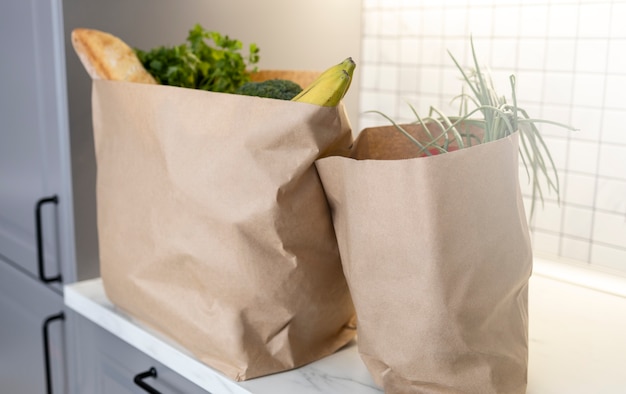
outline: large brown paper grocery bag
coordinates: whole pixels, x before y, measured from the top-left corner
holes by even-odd
[[[407,150],[416,152],[407,139],[392,127],[364,129],[358,137],[352,152],[355,158],[334,156],[320,159],[316,162],[332,211],[344,269],[356,308],[359,352],[376,383],[382,386],[387,394],[402,393],[525,393],[527,382],[528,332],[527,289],[532,267],[532,256],[526,219],[518,181],[518,133],[499,140],[435,156],[394,160],[370,160],[367,155],[383,157],[387,148],[377,149],[376,142],[406,139],[395,154],[404,156]]]
[[[237,381],[294,368],[331,354],[354,338],[354,309],[343,272],[329,209],[313,160],[351,140],[350,126],[343,106],[328,108],[286,101],[208,92],[174,87],[94,80],[92,98],[97,165],[97,205],[101,274],[106,294],[114,304],[138,320],[175,340],[200,360]]]

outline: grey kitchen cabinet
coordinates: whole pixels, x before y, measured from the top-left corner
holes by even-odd
[[[47,393],[45,392],[66,393],[66,369],[65,322],[62,317],[64,307],[63,300],[50,287],[42,285],[36,280],[24,274],[0,258],[0,340],[0,393],[7,394]],[[46,374],[46,362],[44,354],[48,354],[48,374]]]
[[[172,394],[176,393],[185,394],[207,394],[208,392],[194,384],[99,326],[80,315],[70,310],[67,314],[68,322],[72,328],[72,357],[75,361],[71,393],[110,394],[120,394],[143,393],[152,392],[138,386],[134,381],[138,375],[144,374],[142,381],[157,392]],[[148,376],[148,372],[153,368],[156,373],[156,377]]]
[[[4,0],[0,5],[0,111],[0,384],[0,392],[8,394],[65,393],[68,373],[66,366],[66,324],[63,320],[62,283],[76,280],[76,268],[73,246],[72,192],[64,76],[60,2],[56,0]]]
[[[56,52],[62,39],[61,33],[55,25],[55,13],[53,1],[30,1],[8,0],[0,4],[0,52],[4,55],[0,65],[0,83],[2,87],[0,111],[1,126],[0,145],[0,252],[8,262],[16,265],[28,275],[53,279],[63,276],[61,261],[69,257],[71,241],[67,235],[69,218],[67,214],[71,206],[67,151],[69,147],[64,130],[64,119],[65,106],[63,97],[61,56]],[[35,218],[39,210],[41,236],[37,237],[37,223]],[[39,270],[39,260],[45,265]]]

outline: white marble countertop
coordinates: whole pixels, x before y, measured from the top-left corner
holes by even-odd
[[[562,265],[535,261],[535,272],[530,282],[529,308],[530,312],[529,381],[527,394],[621,394],[626,393],[626,278],[607,275],[600,273],[591,276],[592,281],[578,280],[580,272],[567,268],[561,271]],[[100,279],[94,279],[65,286],[65,302],[67,306],[148,355],[202,388],[213,393],[262,394],[344,394],[379,394],[383,391],[375,385],[359,356],[355,342],[328,357],[298,369],[242,382],[234,382],[200,362],[170,340],[136,322],[113,306],[106,297]],[[608,291],[597,291],[603,287]]]

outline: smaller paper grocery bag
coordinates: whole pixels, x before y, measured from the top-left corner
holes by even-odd
[[[316,162],[332,212],[344,270],[356,308],[358,347],[361,356],[376,382],[389,394],[402,393],[525,393],[527,380],[528,336],[527,291],[532,262],[529,234],[518,181],[518,133],[496,141],[429,157],[405,158],[419,153],[393,126],[362,130],[349,157],[330,156]],[[417,138],[428,141],[420,127],[408,127]],[[400,146],[381,147],[380,142],[396,141]],[[368,155],[386,159],[367,159]]]
[[[97,166],[97,206],[101,272],[106,295],[116,306],[179,343],[201,361],[238,381],[295,368],[333,353],[354,338],[354,309],[343,272],[329,209],[313,160],[351,141],[350,127],[343,105],[331,108],[284,101],[164,86],[97,80],[93,82],[93,111]]]

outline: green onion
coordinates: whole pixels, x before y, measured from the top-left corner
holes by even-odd
[[[379,111],[367,111],[380,114],[388,120],[413,143],[417,145],[423,153],[430,154],[427,149],[432,146],[442,152],[448,152],[449,138],[448,134],[452,135],[457,143],[459,149],[472,146],[472,141],[484,143],[503,138],[520,131],[520,145],[519,150],[522,161],[532,187],[530,217],[534,215],[537,198],[544,203],[544,192],[541,185],[542,178],[546,183],[549,191],[554,191],[560,203],[559,177],[549,150],[536,125],[542,123],[558,126],[572,131],[577,129],[560,122],[531,118],[524,109],[518,106],[516,91],[516,78],[512,74],[509,79],[512,99],[512,104],[507,103],[506,98],[497,94],[490,74],[481,70],[472,38],[470,38],[473,62],[473,69],[465,70],[448,50],[449,55],[463,77],[464,84],[461,94],[454,97],[452,101],[460,101],[458,116],[448,117],[441,111],[431,106],[429,117],[421,118],[414,107],[410,107],[417,120],[412,123],[421,125],[428,135],[429,141],[418,141],[410,134],[388,116]],[[479,126],[483,131],[483,136],[478,136],[469,131],[469,126]],[[427,125],[433,125],[441,131],[439,135],[430,131]],[[467,132],[461,132],[456,128],[462,124],[466,126]],[[437,143],[443,136],[445,140],[443,144]],[[466,92],[467,85],[471,93]],[[479,113],[481,117],[474,117]]]

